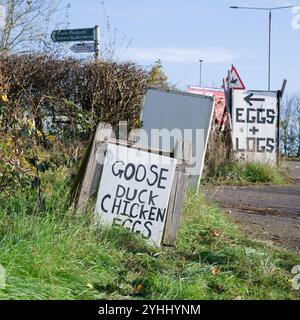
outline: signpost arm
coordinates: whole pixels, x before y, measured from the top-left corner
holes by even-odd
[[[99,59],[100,53],[100,47],[99,49],[100,43],[100,30],[98,25],[96,25],[95,28],[95,60],[97,61]]]
[[[286,78],[285,80],[284,78],[283,82],[280,92],[280,96],[281,100],[284,94],[287,82]]]

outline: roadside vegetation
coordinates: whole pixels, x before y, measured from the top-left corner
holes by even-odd
[[[146,244],[141,237],[115,227],[103,230],[93,228],[92,210],[81,216],[75,215],[69,205],[70,191],[82,156],[97,123],[108,122],[116,129],[118,122],[125,119],[128,123],[128,129],[140,127],[140,108],[145,88],[150,84],[159,85],[166,80],[162,75],[161,65],[156,64],[150,74],[133,64],[120,64],[109,62],[91,62],[83,63],[70,59],[60,60],[50,56],[20,55],[1,56],[0,73],[0,263],[6,270],[6,288],[0,290],[0,299],[163,299],[299,299],[299,291],[293,291],[291,284],[291,267],[300,264],[300,257],[272,247],[269,243],[256,242],[246,238],[217,206],[205,202],[204,198],[191,191],[187,194],[181,229],[176,248],[155,249]],[[254,165],[249,167],[228,162],[224,165],[223,158],[214,151],[227,155],[231,152],[227,144],[225,150],[210,143],[210,161],[206,162],[212,169],[206,179],[226,179],[233,183],[234,179],[253,183],[282,183],[281,177],[265,168]],[[226,145],[225,135],[220,136]]]
[[[202,183],[210,183],[220,185],[242,185],[259,184],[282,185],[292,182],[286,169],[277,166],[264,163],[254,162],[247,162],[237,161],[234,156],[231,145],[231,135],[230,128],[227,126],[223,132],[215,128],[211,131],[208,144],[205,160],[205,166],[202,179]]]
[[[263,184],[280,185],[284,185],[290,183],[291,181],[287,171],[283,168],[262,163],[254,162],[239,162],[235,160],[228,160],[228,161],[221,163],[217,165],[212,169],[207,170],[203,178],[203,182],[216,184],[235,185]]]
[[[249,240],[230,222],[219,208],[212,204],[206,203],[202,197],[191,191],[187,194],[181,229],[176,248],[164,248],[158,249],[148,246],[141,237],[128,232],[124,229],[114,227],[109,229],[93,229],[91,212],[79,217],[68,206],[70,183],[70,169],[62,168],[45,172],[41,177],[43,188],[43,201],[39,201],[37,210],[37,189],[33,188],[31,183],[24,181],[14,191],[14,197],[3,191],[0,195],[0,264],[5,267],[7,276],[5,289],[0,290],[0,299],[169,299],[300,299],[300,292],[292,289],[291,280],[291,270],[294,265],[300,264],[300,257],[273,247],[268,243]]]
[[[23,6],[23,1],[3,1],[10,8],[0,39],[0,264],[6,270],[6,287],[0,290],[0,299],[211,299],[300,299],[300,292],[291,289],[292,267],[300,264],[300,257],[272,246],[271,243],[255,241],[246,238],[215,204],[207,203],[203,197],[190,190],[186,196],[182,223],[176,248],[154,248],[146,244],[144,239],[121,228],[114,227],[103,229],[94,227],[92,209],[79,217],[70,206],[70,194],[78,166],[98,122],[110,123],[118,136],[117,128],[119,121],[127,121],[129,130],[141,127],[140,110],[146,87],[153,86],[166,89],[176,88],[170,84],[159,59],[149,71],[133,63],[118,63],[113,59],[118,55],[116,34],[106,13],[104,18],[107,37],[103,44],[102,60],[95,62],[91,60],[81,61],[65,56],[63,48],[47,42],[45,37],[59,12],[65,10],[64,23],[67,23],[69,4],[64,9],[57,2],[36,0]],[[284,172],[275,168],[257,164],[240,164],[231,160],[231,151],[228,134],[221,132],[209,145],[205,181],[217,183],[240,184],[258,183],[283,184],[289,182]],[[295,99],[290,104],[295,107],[286,109],[281,127],[283,131],[285,156],[300,155],[299,120],[294,117],[292,111],[299,104]],[[24,47],[33,48],[26,54],[22,54]],[[129,45],[126,39],[120,49]]]

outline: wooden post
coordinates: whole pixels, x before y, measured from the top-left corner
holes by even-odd
[[[191,146],[189,141],[178,140],[175,147],[174,154],[174,158],[176,158],[178,162],[176,168],[170,196],[166,222],[165,227],[163,239],[163,245],[170,246],[176,246],[176,240],[179,229],[183,207],[186,185],[186,170],[187,166],[190,162],[191,158]]]
[[[284,78],[282,85],[281,90],[277,91],[277,122],[276,127],[277,125],[276,146],[276,156],[277,154],[276,161],[278,167],[280,163],[280,127],[281,109],[281,103],[285,90],[287,82],[286,78],[285,80]]]
[[[99,183],[102,170],[101,169],[103,164],[104,156],[104,149],[105,145],[99,145],[99,142],[104,142],[110,138],[114,134],[111,126],[102,122],[98,126],[90,149],[85,171],[80,188],[78,199],[76,204],[76,208],[78,211],[83,210],[88,201],[91,197],[97,191]]]
[[[276,163],[278,167],[280,163],[280,126],[281,108],[281,96],[279,92],[277,92],[277,118],[276,129],[277,127],[276,136]]]

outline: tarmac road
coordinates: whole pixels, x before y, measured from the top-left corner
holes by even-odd
[[[240,227],[249,236],[254,238],[268,241],[296,252],[300,254],[300,162],[293,161],[286,163],[295,182],[293,184],[285,186],[258,186],[236,187],[229,186],[215,187],[209,187],[206,191],[207,198],[214,199],[224,207],[229,215]]]

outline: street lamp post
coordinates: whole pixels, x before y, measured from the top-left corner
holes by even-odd
[[[200,66],[200,71],[199,82],[199,86],[203,85],[202,84],[202,66],[203,60],[199,60]]]
[[[271,82],[271,41],[272,21],[272,11],[275,10],[285,9],[294,7],[296,5],[289,5],[291,6],[273,7],[269,8],[257,7],[246,7],[232,6],[229,8],[234,9],[240,9],[255,10],[259,10],[268,11],[269,13],[269,32],[268,51],[268,89],[270,92]]]

